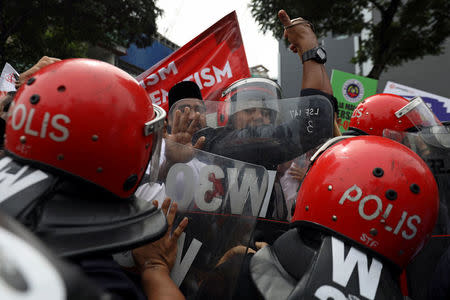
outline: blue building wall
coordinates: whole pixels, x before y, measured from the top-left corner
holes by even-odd
[[[157,40],[155,40],[151,46],[143,48],[139,48],[133,43],[127,50],[127,54],[118,58],[127,63],[135,66],[143,70],[146,70],[161,60],[169,55],[175,50],[164,45]]]

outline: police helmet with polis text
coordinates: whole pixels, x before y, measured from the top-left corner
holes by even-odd
[[[147,166],[153,160],[158,161],[165,111],[152,104],[145,90],[127,73],[107,63],[89,59],[68,59],[50,65],[38,71],[18,91],[7,121],[5,148],[7,157],[0,161],[0,175],[3,179],[4,194],[0,193],[0,208],[17,218],[52,245],[60,254],[67,255],[113,249],[120,249],[124,246],[139,244],[161,235],[166,227],[164,217],[150,205],[135,197],[134,193],[143,177]],[[111,241],[102,241],[101,236],[107,234],[111,237]],[[21,185],[13,184],[13,178],[21,180]],[[79,228],[78,232],[69,228]]]
[[[415,153],[400,143],[378,136],[361,136],[357,137],[339,137],[331,140],[322,146],[311,159],[311,164],[298,193],[295,211],[292,221],[295,225],[313,227],[345,238],[375,253],[402,268],[416,255],[430,237],[437,218],[439,203],[438,189],[434,177],[425,162]],[[335,139],[343,139],[337,143]]]
[[[361,102],[355,109],[350,120],[349,129],[365,134],[383,136],[383,131],[385,128],[397,131],[406,131],[414,128],[414,124],[405,116],[397,117],[395,113],[409,103],[408,100],[400,96],[392,94],[382,94],[384,93],[371,96]]]

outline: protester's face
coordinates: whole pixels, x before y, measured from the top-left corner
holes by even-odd
[[[271,124],[271,111],[267,109],[257,108],[252,108],[236,112],[235,115],[234,125],[236,129],[241,129],[243,128]]]
[[[198,126],[198,130],[203,128],[206,127],[206,109],[205,105],[202,100],[201,100],[194,98],[185,98],[180,102],[175,104],[175,110],[173,111],[179,110],[183,113],[187,107],[191,111],[189,112],[188,119],[189,125],[195,117],[198,112],[200,115],[200,121]],[[169,125],[172,126],[171,121],[172,118],[169,118]]]

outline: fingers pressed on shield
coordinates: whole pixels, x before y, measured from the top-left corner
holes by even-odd
[[[170,206],[171,199],[168,197],[166,197],[162,204],[161,208],[165,216],[166,215],[167,217],[167,213]]]
[[[194,148],[198,149],[202,149],[205,141],[207,139],[205,138],[207,137],[203,136],[199,138],[196,142],[194,146]]]
[[[189,124],[189,119],[190,109],[189,107],[185,107],[184,110],[181,115],[179,127],[180,127],[179,130],[183,132],[186,132],[187,129]]]
[[[177,227],[172,234],[172,238],[176,240],[178,240],[178,239],[187,226],[188,224],[188,219],[189,218],[185,217],[183,219]]]
[[[194,118],[189,125],[188,129],[187,127],[187,132],[189,132],[191,134],[195,133],[197,131],[198,125],[200,122],[200,113],[198,112],[196,112]]]
[[[169,228],[171,228],[173,224],[177,210],[177,203],[173,202],[172,203],[169,209],[169,214],[168,212],[166,219],[167,217],[167,222],[169,226]]]
[[[173,118],[172,132],[170,133],[175,134],[179,132],[179,127],[181,115],[181,111],[180,110],[176,110],[174,113]]]

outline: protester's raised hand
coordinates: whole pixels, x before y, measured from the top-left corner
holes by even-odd
[[[24,72],[20,74],[18,82],[16,84],[16,88],[20,87],[23,84],[30,78],[31,78],[34,73],[44,67],[51,64],[61,60],[62,59],[45,56],[43,56],[36,64],[29,69]]]
[[[191,160],[194,155],[193,148],[200,149],[202,148],[206,137],[201,137],[196,141],[195,145],[192,145],[192,136],[204,123],[205,116],[197,112],[192,120],[189,118],[190,108],[186,107],[182,113],[180,110],[175,110],[172,124],[171,133],[166,135],[166,147],[165,154],[167,159],[172,162],[179,162],[183,163]]]
[[[172,204],[170,198],[166,198],[163,203],[161,208],[167,217],[168,229],[165,235],[160,239],[154,242],[133,250],[132,252],[136,264],[143,274],[148,269],[152,269],[154,268],[169,272],[173,267],[175,262],[177,251],[177,242],[179,237],[186,227],[188,223],[186,216],[172,233],[172,229],[177,209],[177,205],[174,201]],[[152,204],[158,205],[156,199]]]
[[[280,10],[278,13],[278,17],[285,29],[284,32],[284,37],[287,38],[290,43],[289,47],[292,51],[301,55],[304,52],[317,46],[318,44],[316,36],[314,33],[312,24],[308,21],[300,17],[291,20],[286,11]]]

